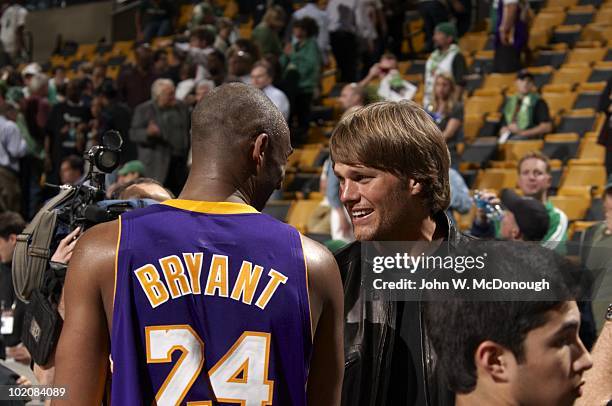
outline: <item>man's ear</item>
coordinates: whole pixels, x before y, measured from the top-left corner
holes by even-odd
[[[413,179],[409,179],[409,183],[408,185],[411,195],[414,195],[412,196],[419,194],[422,190],[422,185],[421,183],[416,181]]]
[[[261,133],[256,137],[253,148],[252,157],[253,161],[257,166],[261,166],[263,163],[264,155],[268,147],[269,140],[269,136],[265,133]]]
[[[496,383],[509,383],[513,374],[513,369],[516,364],[516,360],[513,353],[503,346],[493,341],[487,340],[481,343],[477,348],[474,355],[474,360],[479,380],[481,376],[487,380],[491,380]]]

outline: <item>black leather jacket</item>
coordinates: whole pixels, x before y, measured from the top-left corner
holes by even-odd
[[[361,242],[355,242],[339,251],[335,256],[340,268],[344,288],[345,302],[345,371],[342,398],[342,406],[439,406],[454,405],[454,396],[448,389],[435,369],[435,356],[424,327],[422,302],[365,301],[365,291],[361,284]],[[409,343],[412,349],[412,361],[416,374],[410,378],[394,370],[392,358],[401,353],[402,357],[408,353],[400,351],[400,346],[406,347],[406,344],[397,342],[398,338]],[[470,238],[460,233],[444,213],[440,212],[434,218],[438,226],[448,230],[445,242],[449,251],[457,244]],[[401,317],[398,317],[398,308],[403,309]]]

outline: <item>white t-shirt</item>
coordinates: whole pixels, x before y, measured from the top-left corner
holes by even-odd
[[[320,9],[314,3],[309,3],[293,13],[293,20],[296,21],[305,17],[309,17],[316,21],[319,31],[317,38],[317,42],[320,50],[324,53],[330,49],[329,44],[329,34],[328,30],[329,22],[326,12]]]
[[[382,3],[378,0],[359,0],[356,9],[356,23],[359,37],[368,40],[376,40],[378,36],[378,33],[376,29],[376,15],[377,11],[382,9]]]
[[[329,23],[329,32],[342,31],[346,31],[354,33],[356,31],[355,12],[357,0],[329,0],[326,10]]]
[[[284,92],[277,88],[271,85],[270,85],[262,89],[266,95],[280,111],[284,117],[287,122],[289,118],[290,106],[287,96],[284,93]]]
[[[14,4],[5,10],[0,19],[0,23],[1,27],[0,32],[0,38],[4,47],[4,50],[8,53],[14,53],[16,48],[16,32],[18,27],[24,26],[28,12],[25,8],[17,4]]]

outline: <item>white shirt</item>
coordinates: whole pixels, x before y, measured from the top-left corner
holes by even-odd
[[[329,22],[329,32],[342,31],[355,32],[356,28],[355,17],[356,2],[359,0],[329,0],[326,11]]]
[[[328,29],[329,21],[327,13],[319,8],[318,6],[313,3],[309,3],[293,13],[293,21],[299,20],[305,17],[309,17],[316,21],[319,31],[317,39],[317,42],[322,53],[326,52],[330,49],[329,42],[329,33]]]
[[[19,158],[22,158],[27,153],[27,146],[25,141],[21,134],[19,129],[15,123],[6,119],[6,118],[0,115],[0,166],[3,167],[9,168],[17,172],[19,171]]]
[[[378,33],[376,29],[376,11],[383,9],[380,0],[358,0],[358,4],[356,8],[356,22],[358,35],[362,38],[369,40],[376,40],[378,36]]]
[[[269,85],[262,90],[266,95],[280,111],[284,117],[287,122],[289,119],[290,105],[288,99],[284,92],[277,88],[272,85]]]
[[[24,26],[28,12],[25,8],[17,4],[14,4],[5,10],[0,19],[0,23],[1,27],[0,32],[0,38],[3,44],[5,51],[10,54],[15,52],[16,44],[16,32],[18,27]]]
[[[176,87],[175,96],[175,98],[179,100],[184,101],[185,97],[193,90],[196,82],[195,79],[193,79],[189,78],[178,83]]]

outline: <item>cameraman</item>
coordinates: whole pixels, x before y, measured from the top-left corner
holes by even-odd
[[[0,358],[5,358],[5,356],[25,365],[29,365],[31,359],[30,354],[27,349],[21,342],[21,333],[25,306],[24,303],[17,299],[13,287],[11,266],[18,235],[22,232],[26,225],[24,220],[18,213],[12,212],[4,212],[0,214],[0,306],[2,313],[2,338],[3,344],[0,350]]]

